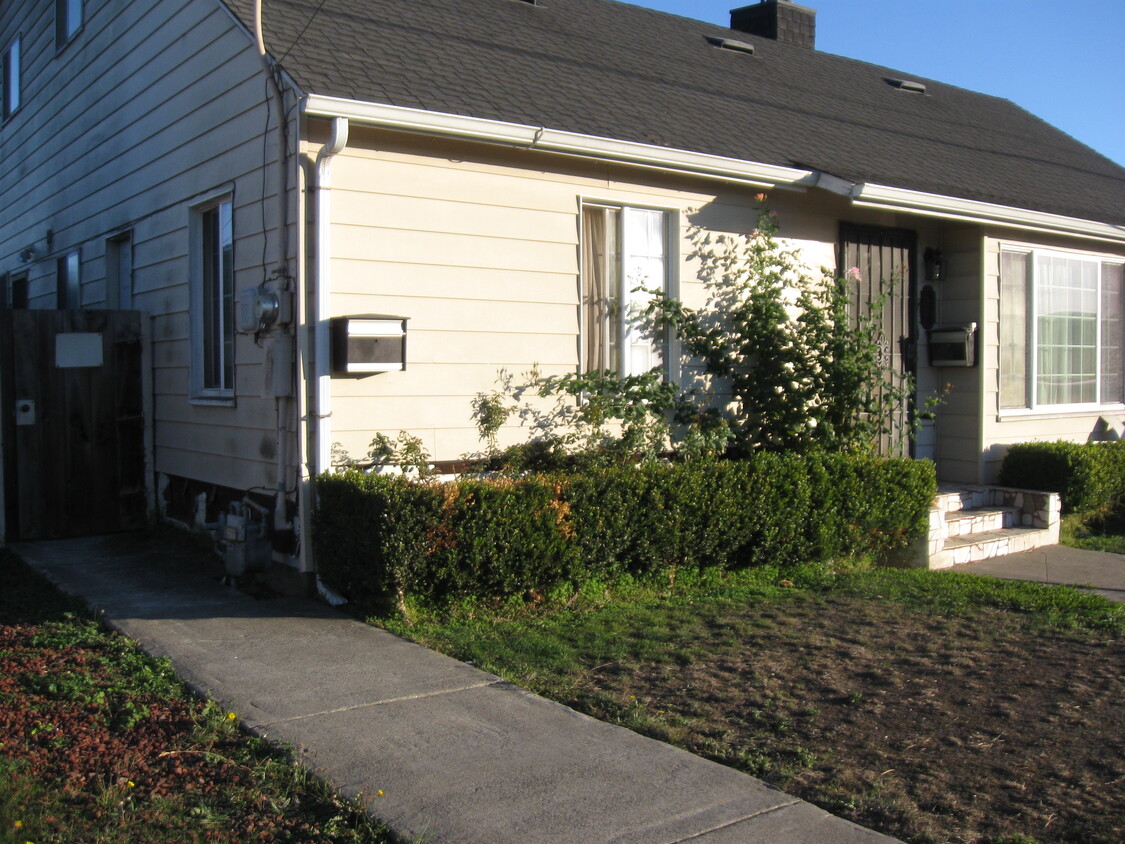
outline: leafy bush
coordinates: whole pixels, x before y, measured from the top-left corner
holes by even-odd
[[[745,460],[593,469],[577,474],[465,480],[445,484],[354,472],[318,477],[314,539],[321,577],[333,588],[360,605],[383,612],[407,596],[431,603],[467,598],[533,597],[559,587],[576,588],[589,581],[649,575],[672,568],[735,567],[789,563],[880,553],[900,548],[924,533],[935,484],[931,463],[848,455],[789,455],[762,453]]]
[[[1080,444],[1062,441],[1024,443],[1011,446],[1002,465],[999,480],[1002,485],[1056,492],[1060,494],[1064,513],[1108,512],[1125,504],[1125,441]]]
[[[702,363],[705,372],[729,388],[733,406],[727,421],[737,451],[873,450],[881,435],[891,432],[890,420],[911,394],[912,383],[883,365],[880,302],[871,303],[869,313],[850,313],[850,285],[859,279],[859,268],[848,269],[845,278],[835,278],[826,270],[810,273],[798,250],[784,246],[778,238],[776,215],[762,208],[755,230],[744,240],[696,232],[694,257],[699,261],[708,299],[698,310],[656,291],[647,315],[660,327],[675,329],[685,351]]]
[[[799,251],[779,240],[777,217],[762,206],[754,230],[744,236],[714,235],[697,227],[690,232],[707,301],[696,309],[658,289],[649,290],[650,302],[643,310],[628,315],[651,336],[676,335],[682,348],[682,383],[670,383],[662,366],[643,373],[626,374],[609,369],[544,376],[534,369],[517,379],[502,369],[499,379],[503,390],[478,394],[472,405],[491,470],[514,472],[568,468],[568,460],[587,465],[624,465],[673,457],[680,461],[719,456],[744,456],[762,451],[807,453],[822,450],[872,452],[889,444],[896,454],[913,430],[899,430],[895,420],[914,392],[913,379],[886,366],[883,349],[888,341],[881,328],[882,299],[854,308],[850,301],[861,278],[856,266],[837,279],[827,270],[810,271]],[[529,430],[530,443],[500,450],[496,434],[514,417]],[[914,419],[930,418],[945,394],[927,396]],[[553,408],[541,401],[554,398]]]

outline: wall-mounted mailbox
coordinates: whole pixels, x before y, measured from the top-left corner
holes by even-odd
[[[966,325],[934,328],[929,331],[929,353],[931,366],[940,367],[973,367],[976,363],[976,345],[977,323],[970,323]]]
[[[394,316],[350,316],[331,319],[333,373],[340,375],[353,375],[404,370],[406,366],[406,328],[407,318]]]

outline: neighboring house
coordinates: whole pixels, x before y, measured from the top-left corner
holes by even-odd
[[[158,506],[185,521],[250,493],[262,506],[277,555],[309,570],[307,478],[329,468],[333,443],[361,456],[375,432],[415,434],[439,462],[480,449],[470,401],[496,385],[500,370],[562,373],[580,366],[643,369],[676,358],[597,307],[608,296],[631,297],[631,279],[644,277],[693,302],[703,296],[688,238],[692,230],[741,233],[754,226],[758,192],[767,192],[785,237],[815,266],[860,269],[863,298],[887,295],[888,362],[916,374],[920,398],[952,385],[946,402],[914,446],[948,481],[991,482],[1008,444],[1029,439],[1114,437],[1125,429],[1122,268],[1125,263],[1125,170],[1009,102],[814,50],[814,11],[774,0],[732,11],[732,30],[606,0],[265,0],[260,56],[252,0],[13,0],[2,7],[3,123],[0,127],[0,274],[5,305],[14,309],[136,309],[143,314],[146,449]],[[362,314],[407,318],[406,369],[359,377],[333,376],[329,319]],[[37,423],[33,407],[10,419],[14,375],[4,396],[5,534],[28,534],[13,466]],[[398,347],[385,336],[352,339],[356,349]],[[74,334],[110,336],[90,314]],[[82,337],[57,345],[81,363]],[[6,352],[10,367],[24,358],[17,343]],[[55,472],[82,488],[81,470]]]

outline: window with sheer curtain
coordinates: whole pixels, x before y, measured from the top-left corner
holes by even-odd
[[[668,249],[670,220],[668,212],[620,206],[587,205],[582,211],[582,316],[581,371],[611,370],[623,376],[640,374],[665,365],[667,358],[667,344],[662,332],[656,335],[644,327],[640,314],[653,296],[651,290],[670,291]]]
[[[1116,405],[1125,401],[1125,370],[1122,351],[1125,344],[1125,299],[1122,292],[1125,267],[1121,261],[1034,250],[1006,250],[1001,254],[1000,331],[1001,409]]]

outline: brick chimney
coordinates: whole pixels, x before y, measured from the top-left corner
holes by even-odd
[[[731,29],[811,49],[815,48],[815,10],[795,4],[789,0],[761,0],[757,4],[731,10]]]

